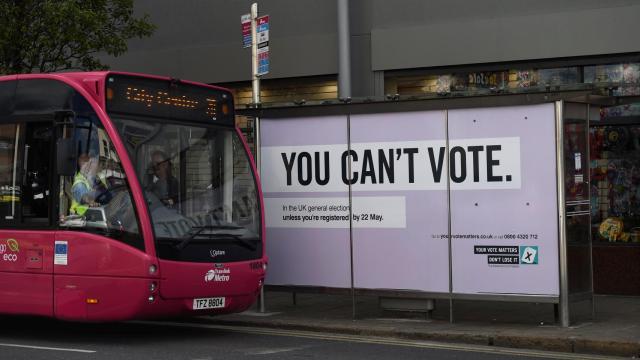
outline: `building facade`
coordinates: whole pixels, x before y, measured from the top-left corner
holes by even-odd
[[[596,94],[614,97],[616,106],[602,107],[600,120],[590,126],[591,202],[594,284],[596,293],[640,295],[640,191],[640,107],[640,0],[521,0],[517,1],[421,0],[351,0],[349,6],[352,101],[399,101],[438,97],[493,95],[589,90]],[[128,54],[108,61],[112,69],[165,75],[226,86],[235,91],[237,108],[242,109],[251,104],[251,51],[242,47],[240,16],[248,12],[252,1],[244,0],[203,1],[187,0],[178,3],[165,0],[137,0],[136,12],[147,13],[158,27],[152,38],[131,41]],[[262,104],[296,105],[338,103],[338,20],[336,1],[316,0],[267,0],[259,2],[259,13],[270,15],[270,72],[262,78]],[[241,118],[241,126],[251,128],[246,118]]]

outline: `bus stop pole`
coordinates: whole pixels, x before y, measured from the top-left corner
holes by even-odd
[[[254,107],[257,107],[260,102],[260,79],[258,75],[257,48],[257,29],[256,20],[258,16],[258,4],[254,2],[251,6],[251,26],[252,46],[251,50],[252,56],[252,80],[253,102]]]
[[[251,44],[252,82],[253,107],[258,109],[260,102],[260,79],[258,75],[257,36],[257,31],[256,20],[258,16],[258,4],[254,2],[251,6],[251,36],[252,40]],[[259,118],[257,115],[254,119],[254,152],[258,174],[260,174],[260,123]],[[264,282],[260,289],[258,301],[259,312],[264,314],[265,310],[264,285]]]

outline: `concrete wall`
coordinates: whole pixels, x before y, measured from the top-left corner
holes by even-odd
[[[640,1],[636,0],[399,0],[350,0],[353,96],[373,95],[381,92],[380,71],[583,56],[640,52],[640,42],[636,39],[640,31]],[[113,69],[163,74],[206,82],[228,82],[250,80],[250,52],[241,47],[240,15],[249,11],[251,0],[180,0],[136,0],[137,13],[148,13],[158,28],[152,38],[131,41],[129,53],[119,58],[108,60]],[[265,79],[335,74],[337,70],[336,0],[265,0],[259,2],[260,14],[270,14],[270,38],[271,72]]]
[[[503,0],[479,1],[449,0],[445,1],[408,1],[405,7],[386,7],[383,14],[377,5],[374,9],[374,19],[375,27],[372,32],[372,61],[374,70],[382,70],[528,60],[635,52],[640,51],[637,35],[640,31],[640,2],[625,0],[599,1]],[[381,0],[377,3],[388,3]]]
[[[242,41],[240,19],[241,15],[249,12],[252,1],[244,0],[136,0],[135,5],[137,13],[147,13],[158,28],[151,38],[131,41],[128,54],[108,61],[113,69],[170,75],[175,77],[206,82],[228,82],[249,80],[251,76],[250,49],[242,49]],[[335,1],[317,0],[294,1],[290,0],[259,1],[259,13],[270,15],[270,40],[271,72],[266,78],[277,78],[332,74],[337,73],[336,20]]]

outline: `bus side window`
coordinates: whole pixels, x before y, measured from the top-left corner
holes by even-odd
[[[53,123],[49,121],[35,122],[31,121],[0,125],[0,222],[10,226],[28,225],[38,227],[50,227],[51,189],[51,164],[53,152]]]
[[[20,182],[19,173],[18,149],[19,135],[21,130],[19,124],[4,124],[0,126],[0,221],[13,223],[18,220],[18,212],[20,208],[21,189]]]

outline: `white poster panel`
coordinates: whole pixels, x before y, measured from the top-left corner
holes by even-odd
[[[454,293],[473,294],[558,296],[559,292],[558,259],[558,236],[556,182],[555,112],[553,103],[529,106],[455,110],[449,111],[449,136],[457,141],[490,137],[496,139],[513,139],[511,148],[500,142],[493,144],[494,154],[501,154],[479,161],[480,173],[484,172],[496,182],[507,183],[518,183],[519,187],[507,188],[481,189],[469,188],[465,191],[451,191],[452,246],[453,272],[452,277]],[[466,162],[473,158],[469,153],[471,145],[459,145],[466,149]],[[459,170],[452,170],[452,182],[463,173]],[[452,155],[452,163],[457,160]]]
[[[265,204],[266,236],[266,251],[270,259],[269,269],[265,284],[275,285],[315,286],[341,288],[350,288],[351,281],[350,243],[348,221],[348,185],[335,186],[329,191],[320,191],[310,183],[323,180],[323,176],[334,176],[336,169],[326,173],[324,160],[299,154],[306,153],[313,154],[326,147],[326,144],[341,144],[343,151],[347,149],[347,119],[343,116],[323,117],[276,119],[261,119],[261,178]],[[288,174],[283,157],[290,159],[298,166],[294,172],[298,186],[294,187],[284,186]],[[385,213],[389,220],[393,224],[393,215]],[[340,146],[333,146],[333,151],[340,152]]]
[[[531,106],[454,110],[448,112],[449,139],[447,143],[447,114],[443,111],[433,111],[354,115],[347,117],[317,117],[262,121],[261,176],[265,197],[268,253],[271,261],[267,284],[339,287],[351,287],[350,234],[352,238],[354,287],[366,289],[408,290],[439,293],[449,293],[449,217],[451,213],[452,281],[454,293],[553,296],[558,295],[558,258],[555,159],[555,121],[553,104]]]
[[[447,232],[448,226],[446,140],[444,111],[413,112],[359,115],[351,117],[351,140],[352,158],[351,173],[354,211],[354,216],[374,217],[378,208],[390,206],[394,198],[401,197],[405,199],[402,214],[405,226],[391,228],[353,227],[354,273],[355,288],[418,291],[445,293],[449,291],[448,239],[434,238],[429,234]],[[371,195],[379,199],[377,204],[364,204]],[[474,185],[484,189],[488,184],[484,180]],[[486,139],[477,139],[478,144],[488,143]]]

